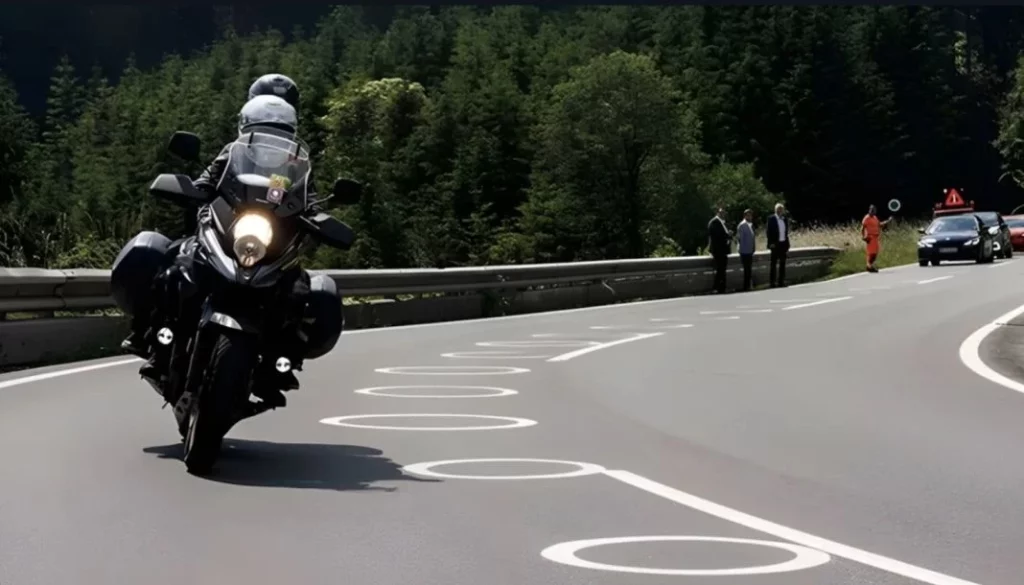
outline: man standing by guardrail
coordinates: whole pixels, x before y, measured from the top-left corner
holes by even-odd
[[[770,251],[770,262],[769,279],[771,287],[785,287],[785,267],[787,254],[790,247],[788,222],[784,215],[785,209],[781,203],[776,203],[775,208],[775,213],[769,217],[766,225],[767,245]]]
[[[716,214],[708,224],[709,240],[709,247],[714,263],[715,274],[714,279],[714,290],[720,294],[726,293],[726,272],[728,257],[730,251],[732,234],[725,225],[724,216],[724,210],[719,204]]]
[[[738,250],[743,270],[743,291],[750,291],[752,282],[752,267],[753,257],[755,250],[755,236],[752,222],[753,212],[751,209],[745,209],[743,216],[743,220],[739,223],[737,229],[738,241]]]

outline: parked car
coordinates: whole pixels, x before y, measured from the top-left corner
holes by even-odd
[[[1003,217],[1000,213],[992,211],[975,211],[973,213],[989,230],[993,237],[993,245],[996,256],[1004,258],[1011,258],[1013,253],[1010,229]]]
[[[1003,217],[1009,229],[1012,249],[1018,251],[1024,251],[1024,215],[1011,215]]]
[[[920,230],[921,236],[918,245],[918,258],[920,266],[932,265],[937,266],[944,261],[974,261],[978,263],[992,263],[995,258],[994,242],[995,236],[990,227],[985,225],[973,214],[939,216],[925,229]]]

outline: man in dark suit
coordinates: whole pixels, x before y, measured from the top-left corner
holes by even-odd
[[[731,247],[731,240],[732,234],[725,225],[723,208],[719,206],[716,214],[708,224],[709,246],[715,269],[714,284],[714,289],[718,294],[726,293],[726,272],[728,257]]]
[[[783,204],[779,203],[775,205],[775,213],[769,216],[766,223],[767,246],[770,251],[770,272],[769,279],[771,287],[785,287],[785,270],[786,258],[790,245],[789,237],[790,233],[788,221],[784,215],[785,211]]]

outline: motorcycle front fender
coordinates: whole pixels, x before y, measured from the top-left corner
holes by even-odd
[[[243,317],[239,317],[233,316],[221,311],[216,311],[208,302],[204,308],[199,324],[199,329],[206,329],[210,327],[219,327],[255,335],[260,335],[262,331],[259,325]]]

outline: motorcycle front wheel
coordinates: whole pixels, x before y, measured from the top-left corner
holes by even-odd
[[[250,377],[256,363],[257,356],[247,337],[225,333],[220,335],[213,348],[204,382],[197,399],[191,404],[184,446],[184,462],[188,471],[199,476],[210,473],[220,451],[222,439],[233,424],[235,405],[248,396],[248,388]]]

